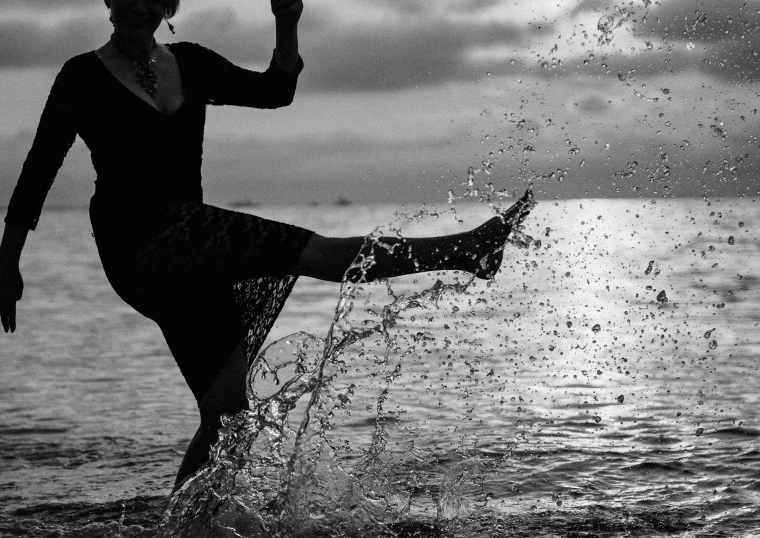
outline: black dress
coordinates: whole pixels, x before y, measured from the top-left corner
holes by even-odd
[[[212,51],[190,42],[168,45],[179,65],[186,100],[174,114],[163,114],[122,85],[92,51],[68,60],[56,79],[42,115],[37,133],[8,207],[5,222],[12,226],[35,229],[47,193],[77,133],[88,146],[97,175],[95,193],[90,202],[90,218],[104,270],[115,291],[140,313],[157,322],[193,394],[199,402],[218,375],[234,348],[245,338],[249,361],[254,358],[297,279],[288,274],[313,232],[298,227],[203,204],[201,182],[202,146],[206,104],[275,108],[288,105],[293,99],[297,77],[280,71],[274,59],[266,72],[258,73],[239,68]]]

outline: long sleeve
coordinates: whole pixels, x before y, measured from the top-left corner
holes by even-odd
[[[256,72],[236,66],[220,55],[197,44],[184,43],[182,44],[188,51],[188,61],[192,64],[193,82],[195,87],[201,94],[206,103],[214,105],[232,105],[268,109],[286,106],[292,102],[295,92],[298,75],[304,66],[300,56],[297,74],[287,74],[280,69],[273,55],[269,68],[264,72]]]
[[[65,66],[56,78],[43,111],[32,147],[28,154],[8,206],[5,222],[11,226],[35,230],[37,225],[46,196],[65,157],[75,140],[77,132],[72,111],[71,88],[71,69]]]

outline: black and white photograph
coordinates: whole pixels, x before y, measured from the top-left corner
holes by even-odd
[[[3,0],[0,27],[0,537],[58,538],[760,538],[760,529],[760,191],[760,0]]]

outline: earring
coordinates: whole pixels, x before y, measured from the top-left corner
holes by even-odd
[[[174,27],[168,19],[165,19],[167,24],[170,31],[173,35],[176,34]]]

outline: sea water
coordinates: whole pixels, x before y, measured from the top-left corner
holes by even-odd
[[[180,458],[197,425],[195,405],[158,331],[114,295],[100,267],[85,212],[49,212],[29,241],[21,264],[26,286],[16,334],[3,336],[0,366],[0,536],[261,536],[274,534],[312,536],[760,536],[760,379],[758,375],[759,274],[756,263],[760,217],[752,199],[540,200],[524,227],[533,240],[526,249],[508,244],[502,269],[493,282],[471,281],[466,274],[428,273],[342,291],[338,285],[301,278],[273,331],[261,360],[250,376],[253,410],[228,419],[209,465],[169,500],[169,493]],[[493,214],[484,204],[424,209],[381,206],[254,208],[256,214],[312,228],[327,236],[369,233],[379,224],[387,234],[430,235],[467,230]]]

